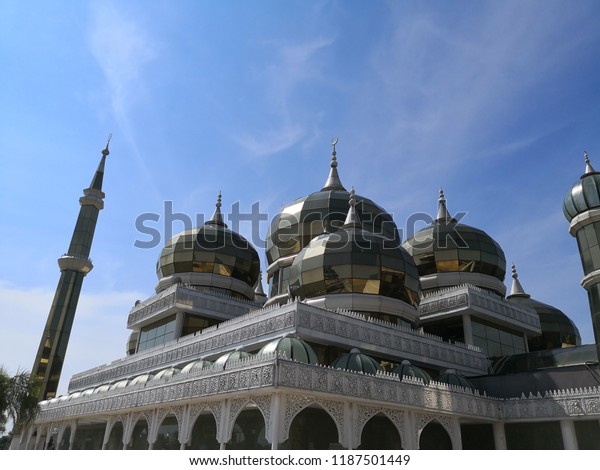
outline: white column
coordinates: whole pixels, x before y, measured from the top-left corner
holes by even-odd
[[[507,450],[505,430],[503,422],[493,422],[493,432],[495,448],[497,450]]]
[[[560,425],[563,442],[564,450],[578,450],[577,438],[575,430],[574,421],[569,419],[565,419],[560,421]]]
[[[462,437],[460,425],[460,422],[458,418],[452,420],[451,425],[452,430],[451,441],[453,445],[453,450],[462,450]]]
[[[279,393],[275,393],[271,405],[271,450],[277,450],[279,442],[280,436],[280,420],[281,396]]]
[[[75,421],[71,427],[71,432],[69,444],[69,450],[72,450],[75,439],[77,428],[77,421]]]
[[[416,421],[413,411],[406,411],[406,422],[405,439],[402,440],[402,447],[406,450],[418,450],[418,431],[416,428]]]
[[[229,434],[229,425],[228,427],[230,408],[230,399],[225,399],[223,405],[221,416],[221,420],[219,428],[219,435],[217,439],[220,444],[220,450],[226,450],[227,438]]]

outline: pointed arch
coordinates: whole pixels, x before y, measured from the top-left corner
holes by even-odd
[[[425,450],[452,450],[453,446],[452,433],[436,418],[430,420],[418,433],[418,448]]]
[[[241,398],[232,400],[230,404],[229,424],[225,441],[227,449],[261,450],[265,450],[270,447],[266,439],[267,435],[267,419],[260,405],[252,398]],[[250,404],[256,405],[251,407],[247,407]]]
[[[329,411],[319,403],[315,401],[302,408],[293,417],[289,425],[287,435],[281,445],[280,449],[297,450],[306,450],[315,449],[326,450],[334,448],[339,448],[340,442],[340,434],[338,426],[335,419]]]
[[[390,409],[383,407],[372,406],[359,404],[355,408],[353,424],[353,447],[358,447],[361,443],[363,430],[367,423],[374,417],[379,414],[384,416],[389,419],[398,434],[402,446],[408,439],[406,421],[406,414],[404,410]]]
[[[371,416],[363,425],[361,431],[358,449],[367,450],[398,450],[402,449],[402,439],[399,431],[396,425],[385,412],[381,411]]]
[[[289,437],[291,425],[295,417],[303,410],[311,406],[316,405],[324,410],[331,418],[336,426],[339,442],[343,442],[343,405],[341,402],[327,401],[323,402],[314,397],[310,397],[293,395],[286,396],[286,407],[284,421],[284,426],[282,440],[286,441]]]

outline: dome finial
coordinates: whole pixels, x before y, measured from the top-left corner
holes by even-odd
[[[102,150],[102,154],[105,156],[109,155],[109,147],[110,141],[112,137],[112,133],[111,132],[108,136],[108,137],[105,149]]]
[[[338,165],[337,160],[336,143],[337,145],[339,139],[336,137],[331,140],[332,150],[332,155],[330,167],[330,172],[327,180],[324,186],[321,191],[336,190],[345,190],[340,180],[337,168]]]
[[[356,204],[356,197],[354,188],[353,186],[350,192],[349,203],[350,207],[346,218],[343,227],[360,227],[360,221],[357,213],[355,208]]]
[[[222,202],[222,198],[221,191],[219,191],[216,204],[215,210],[210,220],[205,223],[215,225],[226,227],[228,226],[224,222],[223,217],[221,211]]]
[[[452,219],[447,209],[446,204],[446,200],[444,194],[443,188],[440,188],[439,193],[439,197],[438,212],[436,221],[440,222],[449,223]]]
[[[595,171],[590,162],[590,160],[587,151],[584,151],[585,168],[585,172],[584,175],[595,173]]]
[[[517,297],[524,297],[528,298],[531,296],[525,292],[518,278],[518,274],[514,263],[513,262],[511,267],[512,271],[512,280],[513,278],[510,294],[506,298]]]

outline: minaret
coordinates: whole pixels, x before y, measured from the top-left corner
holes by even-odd
[[[581,284],[587,292],[597,351],[600,359],[600,173],[594,170],[590,162],[587,152],[584,152],[585,170],[579,181],[575,183],[564,198],[563,207],[564,214],[570,224],[569,230],[571,235],[577,239],[584,275]]]
[[[103,209],[105,195],[102,191],[102,185],[106,158],[109,154],[110,135],[106,147],[102,151],[102,157],[89,188],[83,190],[84,195],[79,200],[81,207],[68,251],[57,260],[61,274],[41,340],[32,371],[32,377],[40,381],[39,401],[55,397],[62,369],[82,285],[83,279],[93,268],[89,256],[99,211]]]

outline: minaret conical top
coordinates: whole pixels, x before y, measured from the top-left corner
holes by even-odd
[[[224,223],[223,217],[221,212],[222,200],[222,196],[220,190],[218,195],[215,209],[213,214],[210,220],[205,223],[208,224],[217,225],[221,226],[226,227],[228,226]]]
[[[106,157],[110,154],[109,148],[109,144],[113,134],[109,134],[106,146],[102,151],[102,157],[99,164],[95,174],[89,188],[92,189],[96,189],[100,191],[102,190],[103,179],[105,166]]]
[[[332,157],[330,167],[330,172],[327,180],[324,186],[321,191],[338,190],[345,191],[338,174],[337,165],[338,167],[337,158],[336,145],[338,142],[338,138],[336,137],[331,140],[332,150]]]
[[[350,206],[343,227],[360,227],[361,225],[360,220],[357,213],[355,208],[356,204],[356,199],[354,187],[353,186],[350,193],[349,202]]]
[[[589,174],[596,173],[595,169],[592,166],[587,152],[585,151],[584,151],[585,171],[583,176],[585,176]]]
[[[439,193],[438,212],[436,221],[439,222],[448,223],[452,221],[452,218],[447,209],[446,204],[446,200],[444,194],[443,188],[440,188]]]
[[[528,298],[531,296],[525,292],[519,280],[518,281],[518,276],[516,268],[514,262],[512,265],[512,284],[510,294],[506,298],[517,297],[521,297]]]

